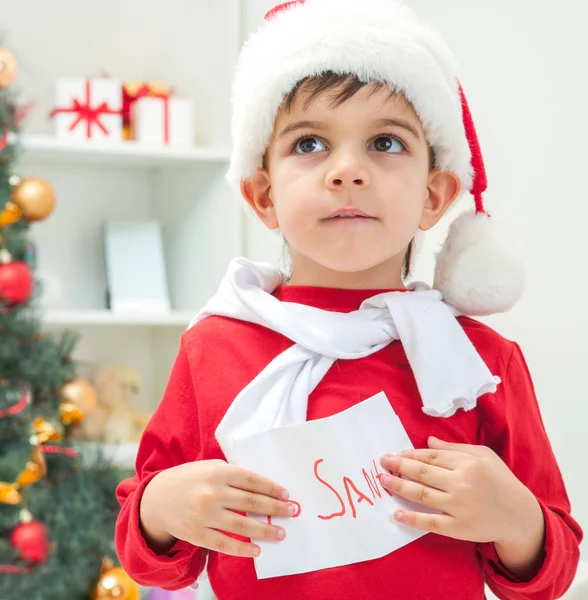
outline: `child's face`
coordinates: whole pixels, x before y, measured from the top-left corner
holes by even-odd
[[[366,86],[339,106],[333,107],[332,93],[322,93],[306,107],[303,97],[296,97],[289,111],[280,109],[266,156],[266,166],[242,186],[243,194],[269,228],[279,228],[288,243],[293,269],[292,283],[330,285],[337,273],[343,281],[352,274],[387,273],[386,282],[378,275],[379,287],[401,287],[401,271],[405,253],[418,228],[427,229],[436,223],[459,191],[459,182],[454,175],[431,170],[429,149],[420,120],[409,103],[400,95],[391,96],[389,90]],[[361,211],[362,216],[348,217],[332,216],[342,209],[346,211]],[[301,272],[308,273],[309,277],[300,276]]]

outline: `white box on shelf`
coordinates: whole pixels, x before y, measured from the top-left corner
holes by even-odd
[[[149,314],[170,312],[170,304],[164,256],[161,225],[157,220],[148,219],[133,221],[109,221],[104,224],[104,242],[110,309],[117,313],[147,313]]]
[[[194,145],[194,126],[193,103],[188,99],[144,97],[136,101],[132,106],[132,134],[134,139],[141,144],[163,145],[187,147]]]
[[[107,77],[87,78],[58,78],[56,84],[56,106],[51,115],[55,123],[55,133],[57,137],[71,139],[91,141],[106,141],[120,144],[122,140],[122,89],[120,80]]]

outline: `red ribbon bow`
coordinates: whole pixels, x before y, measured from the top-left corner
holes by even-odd
[[[100,119],[104,114],[113,114],[120,115],[122,110],[109,108],[108,103],[104,102],[96,107],[92,107],[91,102],[91,84],[90,80],[86,80],[85,85],[85,97],[83,102],[74,97],[71,107],[65,108],[56,108],[50,113],[50,117],[60,114],[67,113],[76,114],[77,118],[71,124],[68,130],[73,131],[81,122],[86,121],[86,137],[91,139],[92,131],[92,126],[95,125],[106,135],[110,133]]]
[[[169,95],[163,99],[164,107],[164,143],[167,144],[169,143],[170,133],[170,116]]]

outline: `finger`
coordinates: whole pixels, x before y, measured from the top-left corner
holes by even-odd
[[[476,456],[486,456],[490,450],[487,446],[475,445],[457,443],[441,440],[431,435],[428,440],[428,444],[429,448],[439,450],[444,450],[464,453]]]
[[[443,510],[448,504],[450,497],[447,493],[428,486],[388,474],[384,474],[381,478],[381,484],[394,495],[398,495],[408,500],[434,509]]]
[[[214,528],[230,533],[233,533],[246,538],[257,539],[269,541],[280,541],[284,539],[286,535],[285,529],[278,526],[236,513],[227,510],[217,526],[215,523]]]
[[[294,504],[283,501],[277,500],[268,496],[251,492],[247,492],[233,488],[228,488],[226,495],[222,502],[224,507],[232,510],[261,515],[288,517],[293,516],[297,510]]]
[[[443,468],[420,461],[400,456],[385,455],[382,459],[381,463],[384,468],[390,471],[394,474],[398,474],[406,477],[416,482],[444,491],[449,491],[451,484],[451,471]]]
[[[447,515],[443,515],[422,513],[404,510],[396,510],[393,515],[395,521],[402,524],[419,530],[438,534],[451,537],[451,533],[453,529],[454,523],[453,517]]]
[[[254,557],[259,556],[261,550],[259,546],[255,544],[234,539],[219,531],[208,529],[202,541],[199,541],[198,546],[206,548],[213,551],[237,557]]]
[[[227,478],[227,483],[232,487],[264,495],[278,499],[287,500],[289,496],[288,491],[282,486],[262,475],[253,472],[238,466],[230,465]]]
[[[448,470],[454,470],[459,467],[462,462],[464,457],[462,453],[456,451],[436,449],[412,449],[399,452],[395,455],[402,457],[418,461],[429,465],[433,465]]]

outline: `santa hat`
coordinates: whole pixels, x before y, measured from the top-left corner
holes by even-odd
[[[447,239],[437,258],[434,287],[441,291],[446,301],[467,315],[488,315],[510,309],[522,294],[524,283],[523,267],[504,229],[486,214],[482,196],[487,184],[483,160],[473,120],[457,74],[457,66],[450,50],[435,30],[418,20],[413,11],[393,0],[297,0],[277,6],[267,14],[262,26],[244,45],[237,67],[233,88],[233,151],[227,180],[238,187],[242,179],[250,177],[262,164],[262,158],[271,137],[277,113],[285,97],[301,80],[330,71],[343,75],[352,74],[365,82],[379,81],[387,83],[411,103],[422,122],[426,137],[434,152],[436,168],[454,172],[460,179],[462,190],[469,190],[473,198],[473,209],[458,217],[450,226]]]

